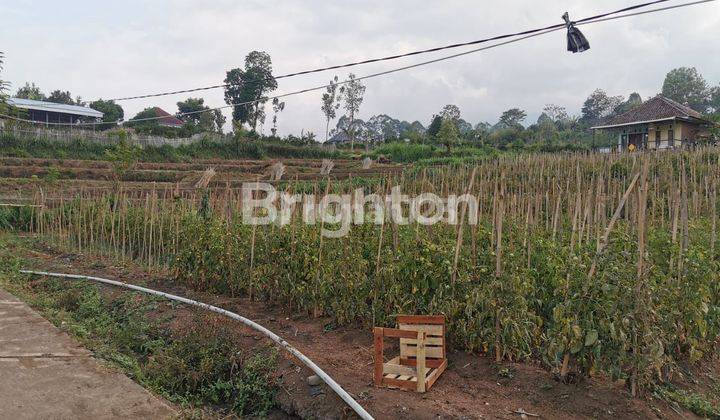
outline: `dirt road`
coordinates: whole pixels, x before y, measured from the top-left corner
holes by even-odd
[[[122,374],[114,372],[103,366],[85,349],[65,333],[61,331],[12,295],[0,288],[0,418],[15,419],[58,419],[71,418],[114,419],[121,418],[146,419],[169,418],[176,412],[170,406]]]

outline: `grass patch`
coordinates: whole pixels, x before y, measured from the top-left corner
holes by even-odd
[[[415,162],[422,159],[428,159],[437,156],[443,152],[441,150],[431,145],[423,144],[409,144],[398,142],[393,142],[382,145],[374,149],[370,155],[371,157],[376,158],[383,156],[390,159],[394,162],[403,163],[408,163]]]
[[[296,158],[301,159],[343,158],[348,156],[346,152],[328,150],[317,145],[298,145],[279,140],[267,139],[250,139],[219,141],[201,140],[191,144],[174,147],[169,145],[145,147],[139,150],[137,160],[145,162],[188,162],[194,159],[211,159],[215,158],[230,159]],[[108,153],[113,153],[118,146],[108,143],[103,143],[79,139],[63,140],[41,139],[4,133],[0,137],[0,156],[8,157],[78,159],[85,160],[107,160]]]
[[[173,303],[158,298],[131,292],[103,293],[98,286],[86,282],[49,278],[37,278],[18,274],[22,261],[15,252],[22,244],[9,234],[0,234],[0,285],[29,304],[57,326],[73,335],[99,358],[120,369],[140,384],[185,407],[208,407],[241,416],[262,416],[275,407],[276,380],[273,375],[276,368],[277,352],[271,348],[250,352],[242,351],[238,336],[227,322],[214,315],[198,314],[180,322],[173,322]]]
[[[674,402],[700,416],[707,418],[720,418],[720,406],[714,403],[704,395],[691,391],[677,388],[669,384],[656,387],[655,392],[658,397],[670,402]]]

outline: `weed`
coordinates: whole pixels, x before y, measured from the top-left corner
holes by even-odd
[[[166,318],[163,323],[153,313],[158,307],[158,300],[132,292],[124,292],[107,298],[97,286],[88,283],[49,278],[39,280],[17,273],[22,261],[10,252],[7,245],[16,245],[5,235],[0,235],[0,283],[42,313],[56,325],[66,330],[76,337],[98,357],[117,367],[137,381],[176,402],[196,407],[211,406],[240,415],[262,416],[275,406],[276,381],[273,375],[276,365],[277,353],[272,347],[249,355],[243,352],[237,337],[230,326],[216,317],[198,316],[171,330]]]
[[[677,388],[669,384],[662,386],[655,387],[655,392],[658,397],[668,401],[675,402],[700,416],[710,418],[720,418],[720,406],[714,404],[705,396],[699,393],[694,392]]]

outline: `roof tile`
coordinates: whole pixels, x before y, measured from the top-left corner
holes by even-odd
[[[637,122],[643,122],[660,120],[678,118],[685,118],[704,119],[702,114],[689,107],[672,100],[663,96],[656,96],[633,109],[611,119],[601,126],[608,126],[625,125]]]

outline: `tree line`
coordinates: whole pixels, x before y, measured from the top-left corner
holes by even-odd
[[[435,144],[444,147],[449,152],[454,145],[469,144],[492,147],[503,150],[542,146],[549,148],[604,146],[612,144],[615,139],[603,134],[594,135],[590,128],[629,111],[641,105],[644,101],[640,94],[633,92],[626,99],[623,95],[612,96],[602,89],[595,89],[583,103],[579,115],[570,115],[566,108],[553,104],[546,104],[536,122],[527,124],[527,111],[514,107],[503,112],[496,123],[480,122],[474,125],[462,118],[459,107],[452,104],[446,105],[437,113],[432,115],[427,129],[419,122],[408,123],[383,115],[370,118],[369,122],[380,117],[386,126],[365,123],[361,120],[356,120],[362,127],[359,131],[366,142],[379,142],[400,141]],[[712,119],[720,121],[720,85],[714,87],[693,67],[680,67],[667,73],[659,94],[690,107]],[[341,118],[333,138],[343,142],[342,133],[350,122]]]
[[[354,148],[356,143],[368,144],[402,140],[407,142],[436,144],[450,151],[455,144],[469,143],[501,149],[515,149],[538,143],[560,146],[589,145],[601,146],[614,140],[592,135],[589,128],[643,104],[643,98],[635,91],[626,98],[622,95],[612,96],[602,89],[594,90],[582,104],[579,115],[571,115],[564,107],[553,104],[546,105],[537,121],[528,124],[526,111],[516,106],[503,112],[495,123],[483,122],[472,124],[463,119],[459,107],[450,103],[430,117],[427,127],[418,121],[410,123],[381,114],[364,121],[359,116],[367,87],[351,73],[346,79],[342,83],[336,75],[329,82],[321,98],[321,110],[325,124],[325,140]],[[279,87],[273,75],[272,58],[265,51],[251,51],[245,58],[244,65],[227,71],[225,75],[224,101],[232,107],[232,127],[235,134],[262,137],[257,131],[265,125],[268,110],[272,112],[270,137],[277,139],[279,115],[287,107],[284,101],[268,98]],[[212,110],[204,103],[204,99],[191,97],[177,103],[176,117],[185,123],[182,129],[163,127],[155,120],[141,121],[156,116],[155,107],[148,107],[128,120],[127,125],[144,133],[178,136],[207,132],[223,133],[226,117],[218,110]],[[659,94],[679,102],[713,118],[720,116],[720,85],[714,87],[693,67],[682,67],[671,70],[666,76]],[[16,91],[15,97],[73,105],[88,106],[104,113],[99,129],[113,129],[124,117],[124,111],[120,105],[111,100],[99,100],[88,103],[66,91],[58,89],[46,95],[33,83],[26,83]],[[315,133],[303,132],[300,138],[315,141]],[[0,81],[0,93],[6,92],[7,84]],[[337,124],[330,128],[337,118]]]

